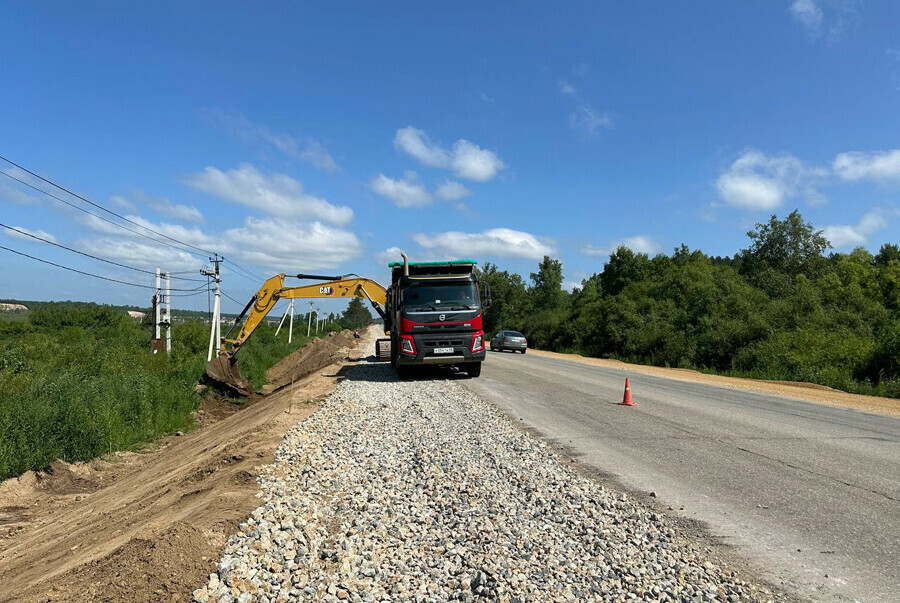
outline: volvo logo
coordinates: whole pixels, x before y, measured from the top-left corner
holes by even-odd
[[[439,315],[439,321],[444,321],[446,317],[445,314],[443,314]]]

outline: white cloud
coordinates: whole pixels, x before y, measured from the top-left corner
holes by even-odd
[[[403,250],[400,247],[392,246],[380,252],[376,256],[376,260],[379,265],[386,266],[395,261],[401,261],[401,257],[400,255]]]
[[[75,247],[83,252],[106,258],[111,258],[119,262],[147,270],[153,270],[158,267],[165,271],[199,270],[202,265],[203,261],[189,253],[161,244],[156,244],[145,239],[129,237],[103,237],[95,239],[83,239],[75,242]]]
[[[223,126],[236,136],[245,140],[257,140],[266,143],[288,157],[308,162],[321,169],[329,171],[335,171],[339,169],[338,165],[322,144],[310,138],[299,140],[290,135],[274,132],[266,126],[252,122],[240,113],[229,113],[216,109],[204,112],[204,116],[212,123]]]
[[[363,247],[356,235],[351,232],[325,225],[320,222],[301,223],[278,219],[248,217],[242,227],[228,230],[224,234],[224,239],[232,249],[229,254],[239,262],[264,267],[274,271],[291,273],[307,270],[336,268],[345,262],[362,256]]]
[[[286,175],[274,173],[266,174],[249,164],[243,164],[238,168],[224,172],[213,167],[206,167],[203,172],[198,172],[187,176],[183,181],[191,187],[246,206],[274,216],[296,219],[319,220],[340,226],[349,223],[353,217],[353,210],[345,206],[336,206],[322,199],[306,194],[300,182]]]
[[[451,258],[488,256],[495,257],[513,257],[535,259],[540,259],[544,256],[556,254],[553,246],[532,234],[505,228],[493,228],[480,233],[447,232],[435,234],[415,234],[412,238],[425,249]]]
[[[451,166],[454,173],[459,177],[481,182],[489,180],[496,176],[498,172],[505,168],[504,164],[494,152],[487,149],[483,149],[477,145],[466,140],[460,139],[453,146],[453,155]]]
[[[789,9],[794,19],[800,23],[813,35],[818,35],[821,31],[824,18],[823,12],[815,0],[794,0]]]
[[[153,197],[146,195],[141,189],[137,189],[126,197],[122,195],[116,195],[110,198],[116,204],[134,211],[141,206],[147,207],[159,214],[174,219],[204,223],[204,217],[197,207],[173,203],[167,197]]]
[[[409,126],[397,130],[394,141],[395,147],[416,159],[424,165],[433,167],[446,168],[450,165],[451,156],[449,151],[442,148],[431,140],[424,131]]]
[[[770,211],[779,207],[786,199],[803,195],[811,204],[820,204],[823,200],[822,196],[815,187],[816,183],[828,174],[825,170],[807,167],[802,161],[790,155],[768,156],[756,149],[746,149],[718,179],[715,185],[723,201],[732,206],[748,210]]]
[[[22,226],[13,226],[18,230],[23,232],[17,232],[13,230],[3,229],[4,234],[13,238],[19,239],[32,242],[39,242],[27,235],[29,234],[52,242],[59,243],[55,236],[41,229],[36,229],[32,230]]]
[[[506,166],[496,153],[464,139],[457,140],[449,151],[430,139],[424,131],[409,126],[397,130],[394,141],[395,147],[427,166],[452,170],[455,176],[475,181],[486,181],[492,179]]]
[[[4,182],[0,182],[0,199],[18,205],[28,206],[29,205],[35,205],[40,203],[39,199],[22,191],[14,186],[9,185]]]
[[[615,122],[614,116],[609,112],[597,112],[590,104],[584,104],[576,107],[569,116],[569,124],[572,129],[587,135],[593,135],[602,129],[613,129]]]
[[[457,201],[470,195],[471,191],[458,182],[448,180],[438,186],[434,193],[437,198],[447,201]]]
[[[823,230],[824,235],[831,243],[833,247],[839,249],[863,245],[867,240],[868,236],[887,227],[888,223],[881,211],[876,209],[870,211],[863,216],[856,225],[836,225],[826,226]]]
[[[880,182],[889,181],[900,182],[900,149],[886,151],[866,152],[848,152],[839,154],[833,162],[832,168],[836,175],[844,180],[851,181],[867,180]]]
[[[841,38],[847,29],[856,25],[858,21],[858,0],[793,0],[789,7],[789,11],[794,20],[802,26],[810,37],[815,39],[820,37],[824,34],[829,41],[835,41]]]
[[[567,80],[562,78],[558,80],[559,90],[563,95],[577,97],[579,92],[576,86]]]
[[[259,266],[271,271],[284,272],[333,268],[362,254],[362,245],[354,233],[314,221],[310,223],[282,218],[263,218],[247,217],[242,226],[214,234],[204,232],[199,229],[164,223],[151,223],[134,215],[128,218],[172,237],[201,248],[212,249],[241,264]],[[85,223],[104,236],[94,239],[84,239],[76,243],[77,249],[103,257],[115,258],[125,263],[148,269],[160,266],[165,270],[196,269],[204,261],[191,254],[163,244],[158,244],[87,215]]]
[[[605,246],[584,245],[581,249],[582,254],[591,257],[607,257],[613,253],[618,247],[624,246],[638,253],[645,253],[649,255],[654,255],[661,250],[660,244],[650,237],[643,235],[639,235],[611,241]]]
[[[392,179],[383,174],[379,175],[371,180],[370,185],[371,189],[378,194],[389,199],[396,205],[403,208],[427,206],[433,201],[429,192],[421,185],[410,178],[411,174],[407,174],[407,178],[403,180]]]

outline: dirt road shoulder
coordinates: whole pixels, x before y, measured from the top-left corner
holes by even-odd
[[[54,464],[52,475],[30,473],[0,485],[0,601],[36,602],[41,601],[114,601],[118,602],[189,601],[191,591],[214,570],[222,547],[238,525],[258,504],[257,468],[270,462],[283,434],[292,426],[312,413],[337,384],[341,362],[329,365],[269,396],[261,397],[243,409],[188,434],[161,440],[155,449],[81,465]],[[370,337],[364,337],[349,355],[357,358],[369,349]]]
[[[632,364],[614,360],[587,357],[577,354],[568,354],[531,349],[527,353],[552,358],[565,359],[587,364],[625,371],[656,376],[680,381],[700,383],[723,387],[776,395],[803,401],[888,415],[900,416],[900,400],[896,399],[853,394],[814,384],[770,381],[713,375],[687,369],[678,369]]]

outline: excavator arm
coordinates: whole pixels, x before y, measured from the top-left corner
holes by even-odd
[[[252,390],[250,384],[241,377],[235,356],[237,352],[247,341],[280,299],[359,297],[367,299],[383,320],[385,332],[390,330],[389,317],[385,311],[387,292],[381,285],[374,281],[354,275],[336,276],[327,276],[300,274],[294,276],[300,279],[314,279],[322,282],[307,285],[284,287],[285,274],[278,274],[266,280],[242,311],[235,324],[241,323],[239,334],[234,338],[229,338],[231,331],[222,338],[217,356],[208,363],[206,372],[208,377],[242,395],[249,395]]]

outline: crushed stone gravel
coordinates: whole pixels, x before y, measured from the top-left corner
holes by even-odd
[[[397,381],[387,364],[363,364],[350,368],[346,378],[314,414],[286,433],[273,464],[265,467],[260,477],[262,504],[230,539],[215,572],[193,595],[195,603],[229,603],[299,601],[351,602],[424,601],[776,601],[780,596],[713,562],[699,545],[690,543],[664,516],[573,471],[547,444],[520,430],[499,410],[451,380]]]

